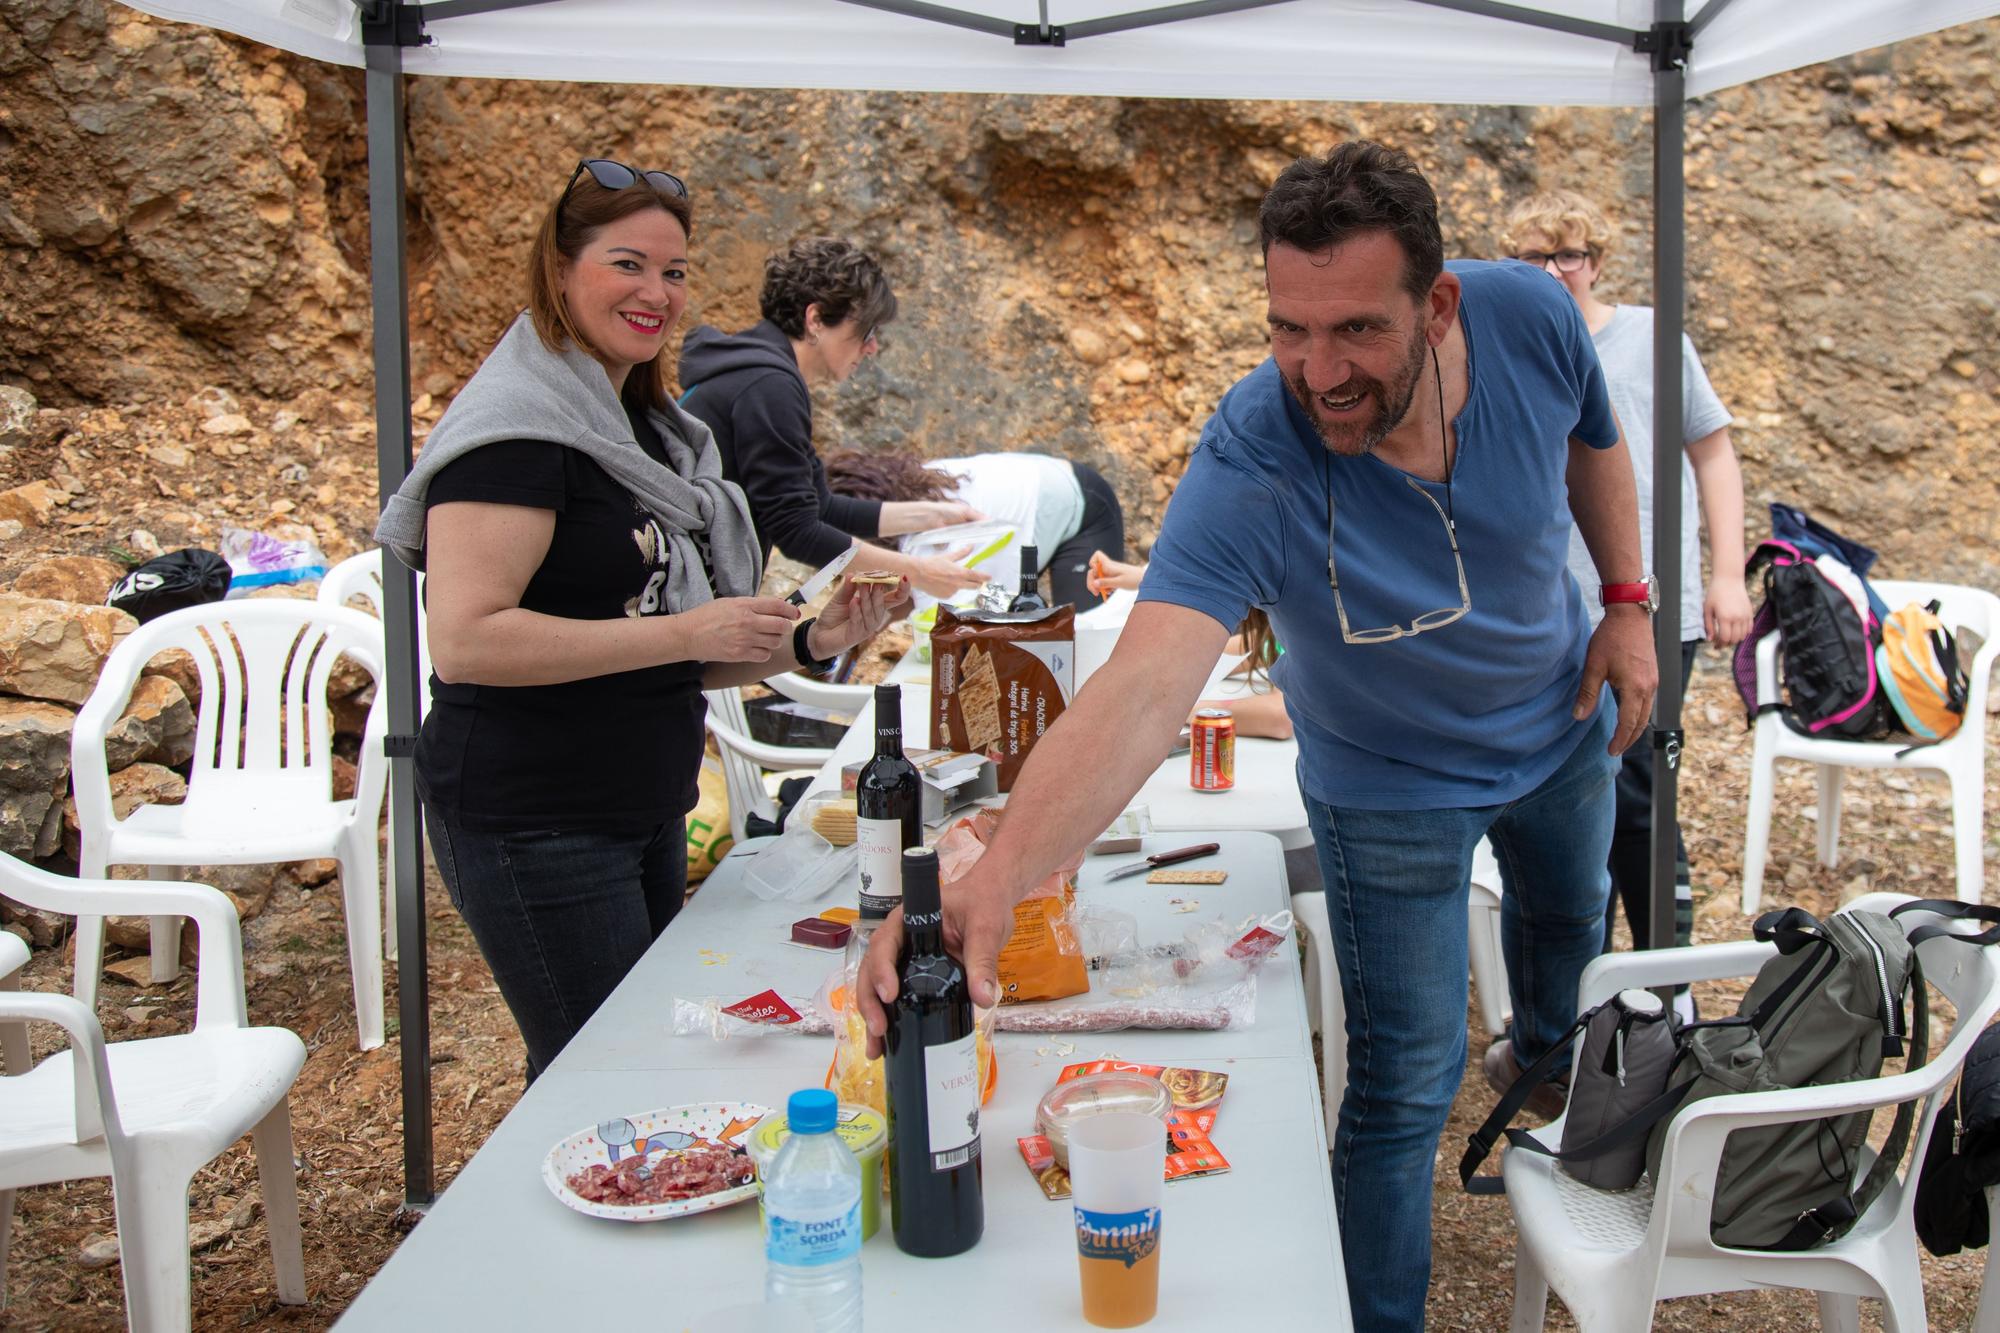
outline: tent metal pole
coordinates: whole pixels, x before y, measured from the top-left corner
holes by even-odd
[[[1690,39],[1695,39],[1731,4],[1733,0],[1709,0],[1700,13],[1688,22]]]
[[[1014,40],[1018,26],[1014,21],[977,14],[972,14],[944,5],[925,3],[921,0],[840,0],[845,3],[1005,37]]]
[[[1653,624],[1660,680],[1654,706],[1651,859],[1649,898],[1652,948],[1669,948],[1675,944],[1675,890],[1678,858],[1677,781],[1681,749],[1681,603],[1687,591],[1681,587],[1681,474],[1684,449],[1682,375],[1685,286],[1685,0],[1656,0],[1654,139],[1654,236],[1653,569],[1659,586],[1659,605]]]
[[[416,699],[420,688],[413,574],[385,552],[383,559],[384,623],[390,737],[385,745],[391,770],[388,792],[396,835],[390,858],[400,950],[398,985],[406,1209],[421,1211],[434,1200],[427,950],[419,812],[415,797],[412,750],[417,726]],[[412,30],[397,21],[398,0],[376,0],[364,29],[371,246],[372,332],[380,503],[385,505],[410,470],[412,447],[404,154],[406,112],[399,29]]]
[[[1525,6],[1501,3],[1496,0],[1413,0],[1415,2],[1475,15],[1489,17],[1541,28],[1611,41],[1630,48],[1638,34],[1635,30],[1543,11]]]

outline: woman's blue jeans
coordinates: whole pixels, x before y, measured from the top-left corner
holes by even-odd
[[[1547,1050],[1574,1021],[1581,971],[1601,950],[1618,759],[1606,753],[1614,712],[1608,705],[1569,759],[1534,791],[1504,806],[1387,812],[1330,806],[1308,799],[1346,1012],[1348,1075],[1333,1151],[1334,1186],[1355,1328],[1375,1331],[1422,1329],[1431,1263],[1431,1204],[1435,1154],[1467,1059],[1468,884],[1474,851],[1481,837],[1492,837],[1503,881],[1502,940],[1513,1006],[1515,1054],[1524,1066]]]
[[[464,918],[526,1042],[529,1082],[540,1074],[603,1002],[678,912],[686,893],[685,821],[677,819],[644,830],[522,830],[497,833],[452,826],[427,804],[424,818],[439,870],[453,904]]]

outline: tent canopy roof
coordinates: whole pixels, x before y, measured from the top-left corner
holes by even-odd
[[[513,0],[516,7],[426,19],[431,45],[404,51],[404,69],[415,74],[709,86],[1536,105],[1644,106],[1655,97],[1648,57],[1614,41],[1411,0],[1234,0],[1247,7],[1072,38],[1064,45],[1016,45],[1009,36],[962,25],[1048,24],[1069,28],[1165,5],[1169,0],[958,0],[920,5],[877,0]],[[1702,26],[1688,65],[1687,92],[1692,96],[2000,12],[1995,0],[1687,0],[1688,18]],[[311,58],[353,66],[364,64],[358,13],[348,0],[135,0],[134,7],[156,16],[219,28]],[[1651,27],[1653,0],[1522,0],[1521,10],[1635,32]],[[953,22],[893,10],[927,9]]]

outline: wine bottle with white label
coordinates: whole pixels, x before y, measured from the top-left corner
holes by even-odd
[[[981,1089],[972,1004],[964,967],[945,948],[936,853],[919,847],[903,853],[903,937],[898,959],[899,990],[891,1011],[885,1039],[885,1072],[891,1144],[890,1192],[894,1237],[903,1252],[922,1257],[947,1257],[975,1246],[983,1232],[982,1166],[979,1128]]]
[[[864,922],[875,923],[887,917],[901,899],[902,850],[922,846],[922,794],[919,773],[903,754],[900,686],[885,683],[875,688],[876,752],[857,776],[856,788],[856,838],[859,880],[859,913]]]

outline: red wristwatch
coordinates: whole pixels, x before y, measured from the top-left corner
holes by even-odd
[[[1602,584],[1600,590],[1601,604],[1606,607],[1616,604],[1631,603],[1642,604],[1649,614],[1656,612],[1659,604],[1656,579],[1649,574],[1640,582]]]

